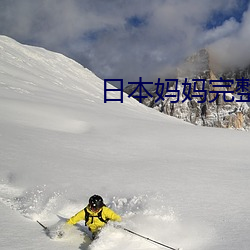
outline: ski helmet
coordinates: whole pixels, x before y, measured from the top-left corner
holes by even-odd
[[[104,204],[103,201],[102,197],[98,195],[94,195],[90,197],[89,201],[89,205],[91,209],[96,210],[97,210],[103,207]]]

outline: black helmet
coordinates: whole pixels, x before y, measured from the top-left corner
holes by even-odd
[[[90,208],[94,210],[98,210],[104,206],[103,200],[101,196],[97,195],[92,195],[94,196],[91,196],[89,200],[89,204]]]

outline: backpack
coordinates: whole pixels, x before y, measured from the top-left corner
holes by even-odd
[[[106,223],[110,220],[109,219],[105,220],[103,219],[102,214],[102,210],[96,215],[98,216],[94,216],[90,215],[91,214],[87,211],[87,207],[84,208],[85,214],[85,226],[87,226],[87,223],[91,217],[92,220],[90,224],[94,223],[93,222],[94,217],[96,217],[101,221],[105,223]]]

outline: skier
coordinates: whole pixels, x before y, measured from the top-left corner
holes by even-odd
[[[89,229],[92,233],[92,238],[94,239],[97,235],[101,228],[104,227],[106,223],[110,220],[119,222],[121,221],[121,217],[112,210],[110,208],[106,207],[101,196],[98,195],[94,195],[89,198],[89,203],[86,207],[70,218],[67,222],[67,224],[71,225],[75,224],[81,220],[85,220],[85,224]]]

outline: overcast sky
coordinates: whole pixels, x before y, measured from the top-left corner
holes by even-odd
[[[220,59],[225,62],[250,63],[250,15],[249,0],[0,0],[0,33],[11,37],[22,43],[39,46],[62,53],[76,60],[102,78],[123,78],[125,83],[129,81],[136,81],[142,76],[144,81],[166,76],[169,69],[173,68],[184,58],[201,48],[211,46]]]

